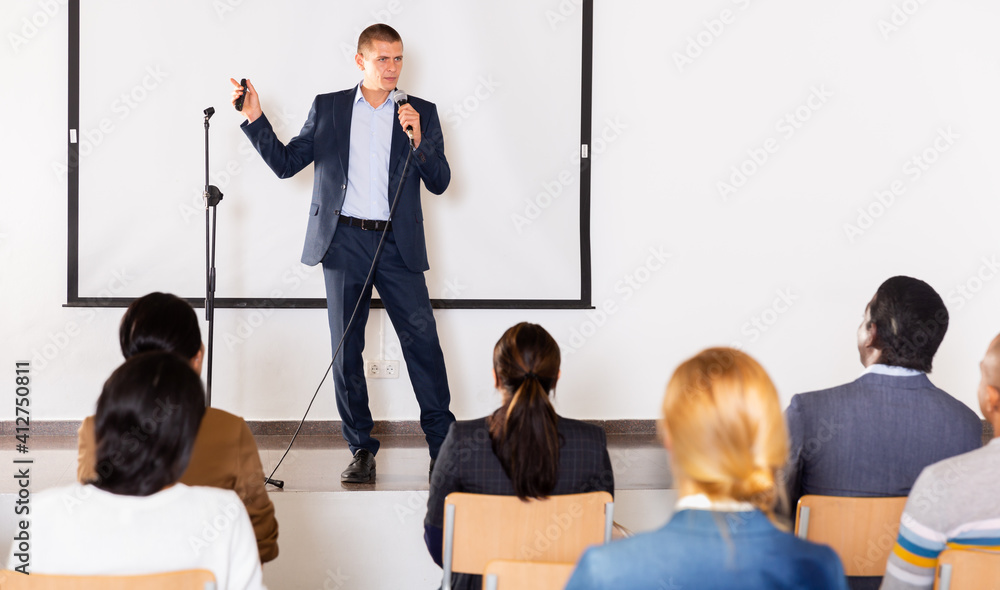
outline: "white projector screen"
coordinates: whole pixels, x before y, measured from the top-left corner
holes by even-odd
[[[312,188],[312,165],[288,181],[275,178],[238,128],[244,118],[230,106],[231,78],[248,77],[258,90],[264,110],[282,141],[288,142],[300,130],[315,95],[352,87],[361,80],[354,58],[358,33],[372,22],[386,22],[400,31],[406,52],[399,88],[437,104],[452,172],[451,185],[441,197],[421,191],[431,270],[426,275],[431,298],[452,303],[465,300],[542,301],[589,303],[589,262],[581,218],[587,183],[581,181],[581,137],[590,132],[583,115],[581,84],[586,66],[582,9],[558,15],[530,0],[490,3],[460,1],[323,3],[300,0],[280,3],[186,0],[154,4],[111,0],[81,3],[79,26],[79,103],[78,142],[77,298],[98,298],[112,276],[124,276],[123,299],[159,290],[197,299],[205,293],[204,127],[202,111],[211,105],[217,111],[210,121],[210,181],[226,195],[217,209],[217,298],[272,305],[325,297],[321,269],[299,264]],[[74,264],[71,226],[70,265]]]

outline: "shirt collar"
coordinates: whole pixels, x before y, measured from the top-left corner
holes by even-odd
[[[728,512],[745,512],[757,510],[751,503],[732,500],[711,500],[706,494],[695,494],[682,497],[677,501],[675,509],[677,511],[686,509],[705,510]]]
[[[356,88],[356,92],[354,102],[355,106],[359,101],[365,101],[364,96],[362,92],[362,85],[363,84],[359,83]],[[380,106],[375,108],[379,108],[387,103],[391,102],[392,98],[392,93],[390,92],[385,101]]]
[[[880,364],[873,364],[866,368],[863,374],[867,374],[871,373],[890,376],[903,377],[908,377],[926,374],[922,371],[903,367]]]

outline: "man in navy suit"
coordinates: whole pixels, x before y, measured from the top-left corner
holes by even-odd
[[[359,298],[363,299],[332,370],[343,434],[354,457],[340,479],[348,483],[373,482],[379,441],[371,436],[372,423],[362,357],[372,286],[365,282],[383,231],[388,232],[372,278],[398,335],[421,414],[421,421],[433,463],[452,421],[446,370],[423,272],[428,269],[420,196],[420,181],[433,194],[441,194],[450,183],[450,169],[444,154],[443,137],[435,104],[413,97],[400,107],[391,99],[403,67],[403,46],[399,34],[386,24],[374,24],[360,34],[355,62],[363,75],[362,83],[352,89],[316,96],[301,132],[285,145],[276,136],[261,108],[258,96],[250,80],[242,111],[248,119],[240,126],[264,160],[279,178],[288,178],[314,162],[314,185],[302,261],[305,265],[323,264],[333,347],[339,342]],[[390,220],[393,199],[400,182],[399,202]],[[234,79],[233,102],[244,92]],[[403,166],[411,149],[412,159],[404,179]]]
[[[982,422],[971,408],[932,384],[926,375],[931,371],[933,358],[947,331],[949,315],[940,296],[924,281],[899,275],[883,282],[869,303],[858,331],[858,349],[865,372],[853,382],[833,388],[794,396],[785,414],[790,436],[789,464],[786,469],[786,488],[792,516],[799,498],[807,494],[856,497],[907,496],[924,466],[981,447]],[[851,588],[877,588],[881,578],[850,578]]]

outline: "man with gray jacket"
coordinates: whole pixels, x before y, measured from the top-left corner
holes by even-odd
[[[948,328],[948,313],[940,296],[926,282],[899,275],[883,282],[866,308],[865,317],[858,330],[858,349],[865,372],[853,382],[825,390],[795,395],[785,413],[790,435],[790,454],[785,476],[790,511],[793,516],[798,499],[805,494],[860,497],[907,496],[924,466],[981,447],[983,424],[972,409],[931,383],[926,374],[932,370],[932,360]],[[852,588],[877,588],[881,578],[857,578],[850,580]]]

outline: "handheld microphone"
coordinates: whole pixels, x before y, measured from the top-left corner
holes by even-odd
[[[408,103],[408,95],[403,91],[397,89],[393,91],[392,98],[398,108]],[[412,144],[414,138],[412,125],[408,125],[405,130]]]

